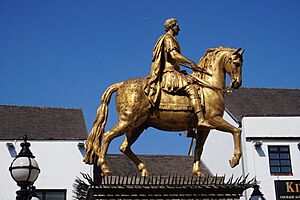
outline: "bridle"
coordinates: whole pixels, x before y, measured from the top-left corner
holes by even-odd
[[[230,72],[226,72],[230,75],[232,81],[230,81],[230,86],[226,89],[217,87],[212,85],[192,74],[189,74],[189,75],[193,80],[197,81],[199,85],[212,89],[217,92],[223,94],[227,93],[231,93],[234,89],[234,83],[236,82],[236,78],[233,79],[234,76],[238,71],[241,67],[243,65],[236,66],[234,70],[232,66],[236,64],[234,63],[235,59],[232,59],[231,56],[234,55],[238,56],[238,58],[242,60],[242,56],[244,51],[245,50],[241,51],[242,49],[240,48],[235,51],[235,52],[231,54],[227,61],[226,65],[229,64],[230,66]]]

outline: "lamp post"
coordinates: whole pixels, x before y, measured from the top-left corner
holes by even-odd
[[[34,191],[35,187],[33,185],[37,178],[40,172],[40,170],[38,164],[34,158],[35,158],[29,148],[31,143],[27,142],[27,137],[26,134],[23,138],[24,142],[23,142],[19,145],[22,147],[20,152],[19,153],[15,158],[11,164],[9,168],[9,170],[13,179],[18,183],[16,184],[22,188],[16,192],[17,195],[16,200],[31,200],[38,199],[35,194]]]
[[[255,184],[253,187],[253,191],[249,200],[267,200],[262,196],[264,196],[259,189],[259,185]]]

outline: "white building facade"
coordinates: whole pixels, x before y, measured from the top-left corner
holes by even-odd
[[[213,174],[225,174],[229,178],[232,174],[236,177],[249,175],[249,178],[256,177],[261,191],[267,200],[300,199],[300,89],[267,89],[243,88],[238,93],[229,95],[226,100],[226,106],[227,110],[224,116],[226,120],[242,130],[242,149],[243,155],[239,164],[236,168],[231,169],[228,162],[233,153],[233,140],[230,134],[217,131],[211,131],[204,148],[202,159]],[[248,190],[243,199],[249,199],[252,191]]]
[[[53,199],[58,200],[69,200],[73,199],[73,184],[77,176],[82,178],[80,172],[91,175],[92,167],[84,164],[83,159],[85,152],[84,142],[87,136],[87,133],[81,108],[79,109],[51,108],[14,106],[0,106],[0,117],[1,121],[0,130],[0,154],[1,158],[0,167],[0,179],[2,180],[0,184],[0,200],[7,200],[15,199],[16,191],[20,189],[10,175],[9,168],[14,158],[21,150],[20,143],[23,142],[22,137],[25,133],[31,145],[30,149],[39,165],[41,171],[38,178],[35,183],[37,193],[41,200]]]

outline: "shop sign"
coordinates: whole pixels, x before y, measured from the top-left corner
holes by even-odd
[[[278,181],[274,181],[275,184],[276,200],[300,200],[300,180],[282,180]]]

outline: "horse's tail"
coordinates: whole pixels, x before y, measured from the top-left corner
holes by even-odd
[[[97,156],[95,153],[100,151],[101,142],[107,120],[108,114],[108,105],[110,101],[112,94],[117,91],[120,86],[125,82],[120,82],[112,85],[106,90],[102,96],[102,101],[97,111],[97,114],[91,131],[87,139],[86,144],[86,154],[84,160],[85,164],[93,164],[97,162]]]

